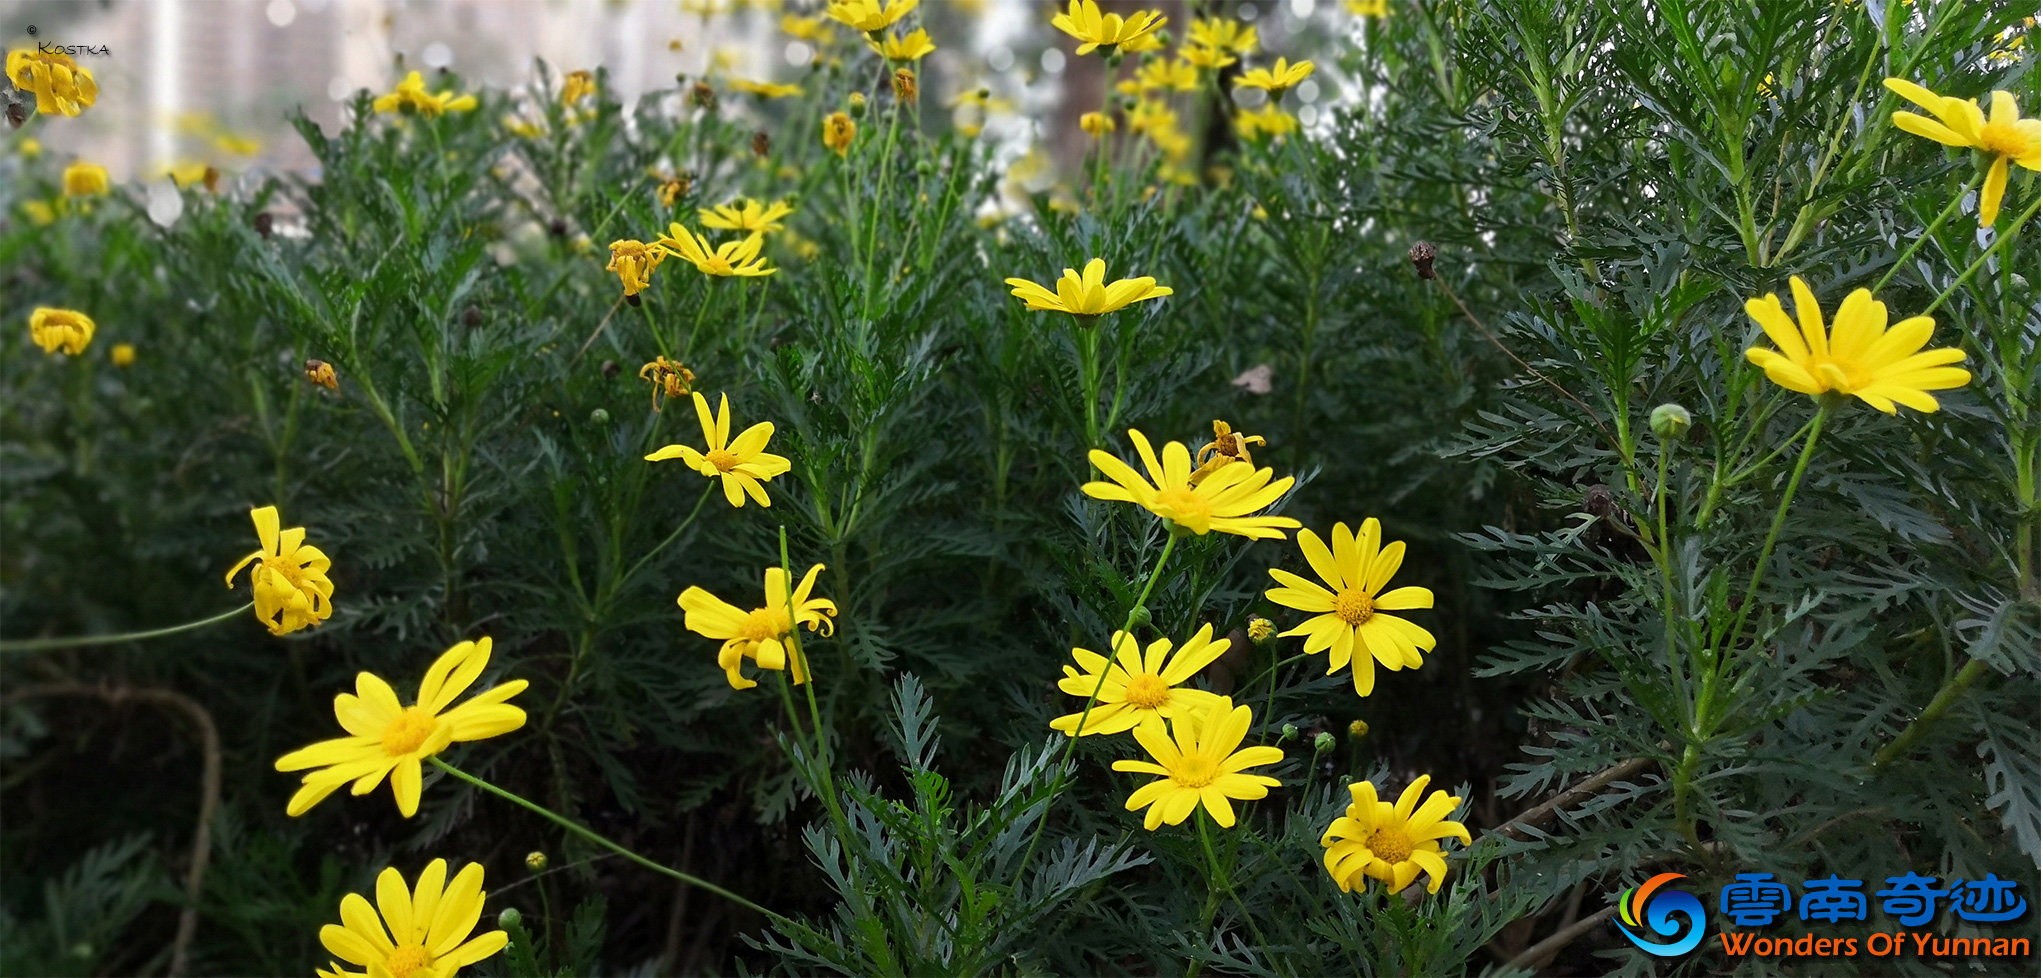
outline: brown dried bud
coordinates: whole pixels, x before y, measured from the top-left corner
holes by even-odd
[[[270,239],[273,229],[274,218],[268,211],[257,213],[252,220],[253,228],[263,239]]]
[[[474,305],[470,305],[464,311],[462,319],[464,326],[471,328],[479,326],[483,321],[483,315],[480,309]]]
[[[905,102],[913,102],[916,98],[918,90],[916,75],[912,69],[906,67],[896,68],[893,77],[893,89],[898,101]]]
[[[1586,491],[1584,499],[1584,510],[1597,518],[1609,518],[1615,511],[1614,498],[1610,489],[1605,485],[1593,485]]]
[[[755,156],[762,157],[770,156],[771,146],[770,135],[764,131],[756,131],[751,138],[751,148]]]
[[[715,90],[708,84],[701,82],[695,82],[691,90],[691,99],[696,106],[714,112],[717,106],[717,98]]]
[[[625,297],[627,302],[634,307],[640,306],[643,303],[638,293],[633,293]]]
[[[1437,248],[1427,241],[1419,241],[1412,246],[1409,252],[1409,258],[1421,279],[1431,279],[1435,277],[1434,262],[1437,256]]]
[[[24,125],[28,116],[28,111],[25,103],[20,101],[9,101],[6,111],[6,116],[11,127],[17,129]]]
[[[215,167],[208,165],[203,172],[202,182],[208,193],[217,194],[220,177],[220,173]]]
[[[621,371],[620,365],[615,360],[605,360],[601,365],[601,370],[605,377],[613,379],[619,375]]]
[[[548,231],[550,235],[557,238],[566,236],[568,229],[568,223],[562,218],[557,217],[551,220],[548,225]]]

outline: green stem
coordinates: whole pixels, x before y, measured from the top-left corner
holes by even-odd
[[[1965,188],[1955,195],[1937,216],[1895,260],[1888,270],[1871,290],[1876,296],[1880,291],[1934,233],[1955,211],[1966,195],[1978,187],[1983,177],[1983,173],[1975,175]]]
[[[645,564],[659,554],[689,528],[719,485],[718,480],[710,480],[690,513],[669,536],[647,553],[620,577],[616,581],[612,589],[620,589],[642,569]]]
[[[2006,233],[1998,235],[1994,243],[1967,267],[1954,282],[1935,298],[1921,315],[1928,315],[1936,310],[1951,295],[1966,282],[1995,254],[2006,244],[2018,237],[2020,228],[2037,215],[2039,207],[2043,207],[2043,197],[2038,197]]]
[[[1195,812],[1194,817],[1199,827],[1199,836],[1211,875],[1206,903],[1202,912],[1202,922],[1197,933],[1202,946],[1210,940],[1213,923],[1218,909],[1221,881],[1224,877],[1211,841],[1207,815],[1201,810]],[[1193,978],[1200,972],[1200,960],[1195,956],[1187,963],[1186,978]]]
[[[454,767],[438,757],[429,759],[435,767],[478,788],[512,802],[553,822],[570,832],[616,853],[642,866],[692,886],[705,890],[777,921],[788,921],[785,917],[717,885],[650,860],[546,808],[473,775]]]
[[[147,640],[195,630],[231,619],[252,609],[255,603],[251,601],[232,610],[200,620],[157,629],[108,635],[54,637],[0,642],[0,653],[30,652]]]
[[[1081,381],[1085,401],[1086,445],[1088,449],[1104,448],[1098,417],[1099,390],[1101,381],[1099,359],[1099,329],[1096,316],[1090,324],[1074,314],[1077,331],[1076,340],[1080,357]]]
[[[1986,664],[1978,659],[1972,659],[1945,682],[1922,712],[1899,734],[1876,754],[1872,763],[1876,771],[1883,768],[1917,741],[1927,730],[1930,724],[1939,719],[1976,680],[1986,673]]]

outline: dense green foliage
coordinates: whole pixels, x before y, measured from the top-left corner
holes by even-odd
[[[219,575],[254,544],[247,510],[273,504],[334,560],[335,616],[281,639],[242,619],[160,640],[5,655],[0,973],[95,974],[162,971],[177,943],[192,973],[297,974],[325,962],[316,933],[386,865],[482,861],[495,912],[517,907],[511,947],[480,974],[1158,972],[1429,974],[1487,970],[1843,970],[1856,964],[1649,960],[1602,924],[1542,946],[1654,872],[1681,871],[1707,905],[1733,873],[2014,879],[2038,892],[2038,302],[2035,175],[2018,168],[1994,231],[1967,201],[1985,160],[1895,130],[1887,75],[1966,99],[2004,88],[2037,111],[2033,28],[1995,4],[1521,2],[1397,6],[1381,21],[1322,11],[1322,48],[1266,30],[1266,49],[1319,60],[1332,121],[1272,143],[1201,131],[1203,180],[1173,186],[1136,136],[1059,188],[1030,194],[987,139],[967,138],[940,108],[966,81],[923,77],[920,108],[898,106],[875,57],[849,41],[787,101],[678,87],[571,120],[552,73],[439,119],[376,115],[365,92],[336,132],[298,120],[319,169],[182,192],[175,221],[153,221],[133,186],[37,224],[22,203],[57,199],[63,160],[0,154],[1,615],[7,640],[145,630],[231,609]],[[1207,848],[1195,821],[1145,833],[1111,761],[1141,753],[1128,737],[1053,738],[1048,720],[1082,707],[1053,686],[1074,646],[1100,650],[1147,592],[1145,639],[1304,617],[1264,599],[1269,567],[1306,571],[1295,543],[1188,535],[1146,592],[1168,532],[1144,509],[1085,498],[1089,446],[1130,456],[1127,428],[1198,447],[1216,418],[1269,440],[1254,459],[1299,482],[1276,510],[1319,532],[1374,515],[1410,549],[1398,581],[1432,588],[1438,649],[1364,698],[1290,638],[1238,645],[1199,681],[1255,707],[1250,742],[1284,747],[1283,784]],[[486,634],[496,643],[488,682],[529,679],[524,729],[449,752],[452,763],[790,918],[775,922],[652,874],[451,778],[429,778],[417,818],[343,791],[293,820],[278,755],[337,733],[329,700],[367,669],[404,695],[441,649]],[[1743,308],[1799,274],[1832,313],[1850,290],[1873,287],[1897,320],[1934,307],[1935,345],[1963,348],[1974,379],[1930,413],[1836,406],[1775,387],[1743,352],[1768,343]],[[1460,797],[1475,836],[1439,893],[1341,892],[1321,867],[1320,837],[1362,779],[1391,796],[1420,773]],[[824,737],[769,675],[735,692],[674,601],[691,584],[747,608],[782,555],[839,608],[833,636],[804,633]],[[623,302],[603,249],[741,196],[795,201],[766,279],[711,278],[670,257],[636,305]],[[673,356],[794,463],[766,507],[730,508],[710,480],[646,453],[702,439],[686,397],[653,410],[639,364]],[[1175,290],[1087,325],[1022,308],[1002,279],[1046,281],[1094,256]],[[45,356],[19,328],[37,306],[85,310],[100,328],[83,356]],[[853,89],[872,98],[843,159],[816,135]],[[204,859],[193,934],[177,938],[194,852]],[[1647,422],[1657,404],[1684,405],[1694,425],[1663,438]],[[1859,970],[1945,973],[1943,963],[1897,957]],[[2035,918],[1939,933],[2036,934]],[[334,364],[338,392],[305,381],[307,359]],[[545,121],[536,138],[505,132],[509,111]],[[1088,405],[1087,344],[1105,367]]]

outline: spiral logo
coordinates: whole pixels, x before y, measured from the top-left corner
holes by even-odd
[[[1640,886],[1627,889],[1620,895],[1618,929],[1636,946],[1650,954],[1661,957],[1675,957],[1694,951],[1704,938],[1705,910],[1696,897],[1684,891],[1660,888],[1671,881],[1685,878],[1684,874],[1670,872],[1656,875]],[[1646,930],[1673,941],[1667,943],[1639,936],[1639,931]],[[1686,924],[1679,923],[1673,918],[1677,913],[1686,916]]]

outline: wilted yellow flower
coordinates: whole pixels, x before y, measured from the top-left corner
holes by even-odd
[[[904,66],[896,69],[893,74],[893,87],[897,101],[902,102],[912,102],[916,100],[918,91],[917,79],[913,69]]]
[[[740,79],[733,79],[728,82],[730,87],[739,91],[770,99],[775,99],[799,95],[803,92],[799,85],[791,84],[752,81]]]
[[[1015,297],[1023,299],[1028,309],[1035,311],[1060,311],[1083,317],[1097,316],[1118,310],[1134,302],[1144,301],[1174,294],[1171,288],[1156,286],[1154,278],[1147,276],[1105,283],[1105,261],[1095,257],[1088,262],[1082,276],[1076,269],[1066,268],[1054,291],[1026,279],[1010,278],[1005,280]]]
[[[1790,390],[1817,396],[1828,391],[1855,396],[1884,413],[1896,414],[1896,403],[1924,412],[1935,412],[1940,405],[1927,391],[1961,387],[1972,379],[1968,370],[1947,365],[1964,361],[1966,354],[1957,348],[1923,349],[1934,331],[1934,320],[1927,316],[1912,317],[1889,327],[1887,307],[1862,288],[1850,293],[1837,310],[1835,322],[1826,336],[1821,305],[1800,276],[1789,280],[1800,323],[1790,320],[1779,298],[1773,293],[1746,302],[1747,313],[1779,348],[1779,352],[1756,347],[1746,350],[1747,360],[1764,369],[1771,380]]]
[[[703,393],[696,391],[692,395],[707,448],[706,452],[681,444],[668,445],[645,457],[649,462],[679,458],[702,475],[721,480],[726,499],[734,507],[742,507],[747,496],[764,508],[772,505],[762,483],[791,471],[790,459],[764,451],[775,429],[771,422],[760,422],[746,429],[734,441],[730,437],[732,417],[727,394],[721,396],[718,411],[712,412]]]
[[[1351,892],[1366,876],[1385,881],[1393,893],[1403,890],[1423,872],[1428,876],[1428,893],[1438,892],[1448,872],[1441,840],[1457,836],[1466,846],[1471,837],[1463,824],[1445,818],[1459,806],[1461,799],[1436,790],[1420,804],[1431,777],[1423,774],[1408,785],[1395,804],[1378,800],[1375,785],[1367,781],[1350,784],[1351,804],[1344,815],[1331,823],[1321,841],[1326,869],[1344,892]]]
[[[1145,723],[1161,727],[1164,720],[1218,704],[1222,698],[1184,684],[1231,647],[1225,638],[1215,640],[1211,624],[1204,626],[1173,655],[1170,639],[1158,639],[1141,650],[1134,635],[1118,631],[1112,635],[1113,660],[1085,648],[1072,648],[1077,667],[1066,665],[1058,686],[1063,692],[1089,700],[1099,691],[1090,712],[1081,711],[1053,719],[1051,728],[1069,734],[1091,735],[1121,733]],[[1084,730],[1078,731],[1081,714],[1085,716]]]
[[[845,156],[856,134],[857,126],[846,113],[836,112],[826,117],[823,122],[823,143],[841,157]]]
[[[561,101],[563,105],[571,106],[582,99],[597,94],[598,86],[592,73],[586,70],[576,70],[570,72],[565,76],[561,93]]]
[[[667,254],[660,247],[635,240],[619,240],[610,243],[611,259],[605,269],[618,275],[626,296],[636,295],[649,286],[651,276]]]
[[[2034,171],[2043,169],[2043,119],[2022,119],[2013,94],[2000,89],[1992,92],[1990,116],[1974,101],[1940,96],[1905,79],[1885,78],[1886,87],[1937,116],[1933,119],[1906,112],[1895,112],[1891,119],[1897,128],[1950,146],[1970,148],[1990,154],[1992,161],[1979,200],[1980,227],[1991,227],[1996,220],[2006,186],[2010,161]]]
[[[744,238],[712,247],[706,238],[687,229],[679,223],[671,223],[668,235],[657,240],[655,244],[688,261],[704,274],[721,277],[756,277],[774,274],[776,270],[765,266],[765,261],[759,254],[763,239],[761,233],[755,232]]]
[[[1117,14],[1103,14],[1095,0],[1070,0],[1067,11],[1052,17],[1051,25],[1082,42],[1075,54],[1082,56],[1104,47],[1111,53],[1121,45],[1164,25],[1168,20],[1157,11],[1137,11],[1124,16]]]
[[[59,51],[22,49],[8,52],[5,74],[17,89],[36,94],[37,112],[41,114],[57,113],[74,118],[97,101],[96,83],[90,70],[77,65],[71,57]]]
[[[830,38],[830,29],[824,16],[805,17],[790,13],[783,15],[778,23],[784,32],[798,39],[820,46],[827,44]]]
[[[1096,138],[1116,129],[1116,124],[1112,117],[1100,112],[1086,112],[1081,116],[1080,125],[1082,130]]]
[[[1234,86],[1262,89],[1278,95],[1301,82],[1311,75],[1315,68],[1313,61],[1303,61],[1293,64],[1280,56],[1272,67],[1246,70],[1234,80]]]
[[[1255,51],[1259,42],[1256,27],[1230,18],[1215,17],[1194,20],[1189,31],[1188,44],[1220,51],[1228,51],[1238,54],[1248,54]]]
[[[332,364],[318,359],[307,359],[304,366],[304,375],[309,382],[334,391],[338,391],[338,380],[336,371]]]
[[[768,204],[749,198],[741,198],[728,204],[699,209],[700,222],[707,228],[746,232],[772,232],[783,229],[780,220],[794,212],[792,207],[787,201],[779,201]]]
[[[429,118],[436,117],[445,111],[467,111],[475,109],[478,103],[474,95],[455,96],[449,91],[431,93],[426,91],[421,73],[413,69],[391,92],[377,98],[372,102],[372,110],[378,113],[413,113]]]
[[[1236,131],[1245,140],[1260,142],[1271,137],[1280,137],[1296,131],[1299,126],[1297,118],[1278,107],[1273,100],[1258,109],[1243,109],[1236,112],[1234,118]]]
[[[1432,608],[1434,596],[1428,588],[1410,586],[1383,591],[1400,567],[1406,549],[1402,540],[1382,544],[1380,523],[1374,517],[1364,520],[1359,536],[1342,523],[1334,524],[1331,548],[1309,529],[1298,532],[1298,545],[1310,567],[1326,585],[1276,567],[1268,571],[1280,586],[1264,593],[1274,603],[1315,615],[1281,635],[1306,637],[1305,654],[1330,651],[1328,675],[1353,661],[1353,681],[1358,695],[1369,696],[1374,688],[1376,662],[1393,671],[1423,666],[1422,651],[1432,651],[1438,641],[1426,628],[1386,612]]]
[[[376,907],[359,894],[350,893],[341,901],[341,925],[324,925],[319,940],[328,951],[346,962],[366,968],[368,974],[412,978],[443,978],[500,952],[509,943],[506,931],[496,930],[470,937],[484,909],[483,865],[469,862],[448,884],[446,860],[433,859],[409,890],[397,869],[385,868],[376,881]],[[320,974],[350,975],[337,964],[329,964],[333,971]]]
[[[916,61],[935,51],[936,47],[925,29],[919,28],[905,35],[884,35],[877,44],[868,39],[868,46],[888,60],[895,62],[909,62]]]
[[[249,511],[262,547],[241,560],[225,574],[226,585],[231,589],[240,570],[254,563],[251,577],[256,615],[274,635],[279,636],[322,623],[332,615],[331,599],[334,588],[327,574],[332,562],[320,549],[305,544],[305,528],[281,529],[277,507],[266,506]]]
[[[505,734],[525,725],[526,712],[505,702],[529,686],[522,678],[488,689],[458,706],[451,706],[483,673],[491,657],[492,639],[485,637],[456,644],[436,659],[422,679],[414,705],[402,706],[389,683],[366,670],[357,674],[355,694],[340,693],[334,700],[335,716],[350,736],[326,740],[282,756],[274,764],[280,773],[312,769],[287,805],[287,815],[298,817],[343,785],[352,782],[351,794],[366,795],[388,777],[399,811],[406,818],[416,815],[421,793],[422,762],[457,742],[476,741]]]
[[[127,343],[118,343],[113,346],[110,352],[110,360],[116,367],[123,368],[131,367],[135,363],[137,355],[135,347]]]
[[[48,354],[54,354],[60,350],[74,356],[81,354],[90,342],[96,329],[94,321],[84,313],[66,309],[38,307],[30,314],[29,323],[32,340]]]
[[[1288,517],[1251,515],[1275,503],[1296,481],[1290,476],[1272,481],[1273,470],[1242,462],[1231,463],[1210,474],[1196,486],[1191,485],[1191,454],[1182,442],[1167,442],[1160,459],[1140,430],[1128,430],[1148,478],[1112,454],[1094,448],[1087,458],[1110,482],[1086,482],[1080,490],[1092,498],[1136,503],[1178,529],[1200,535],[1215,531],[1257,539],[1283,539],[1283,530],[1300,526],[1297,520]]]
[[[890,27],[918,6],[920,0],[861,0],[830,0],[826,12],[829,17],[848,26],[870,34]]]
[[[679,595],[676,603],[685,610],[684,627],[707,638],[724,642],[717,659],[733,689],[752,689],[758,683],[744,677],[739,669],[745,659],[751,659],[762,668],[788,671],[794,684],[806,683],[809,673],[804,657],[795,653],[791,638],[798,624],[829,637],[834,631],[835,603],[826,598],[810,598],[816,578],[825,566],[816,563],[790,592],[787,572],[778,566],[764,569],[764,605],[748,611],[726,603],[699,586],[692,586]]]
[[[1217,419],[1213,422],[1214,440],[1198,450],[1194,459],[1198,466],[1191,475],[1189,481],[1195,485],[1213,472],[1226,465],[1236,461],[1254,464],[1247,448],[1252,445],[1266,444],[1266,440],[1260,435],[1247,435],[1233,431],[1227,422]]]
[[[1228,828],[1236,824],[1230,801],[1260,799],[1281,782],[1272,777],[1242,773],[1249,768],[1283,761],[1283,750],[1269,746],[1239,747],[1253,721],[1250,706],[1234,706],[1229,698],[1216,696],[1210,706],[1180,711],[1168,724],[1168,736],[1162,725],[1137,725],[1132,734],[1154,761],[1116,760],[1113,770],[1158,775],[1162,778],[1136,789],[1124,804],[1130,812],[1148,806],[1143,827],[1152,831],[1165,823],[1180,824],[1201,804],[1219,827]]]
[[[65,196],[73,197],[101,195],[109,192],[110,182],[107,170],[100,165],[77,161],[66,167],[62,174],[62,185]]]
[[[638,375],[640,379],[649,381],[652,385],[652,407],[656,412],[661,410],[661,396],[671,399],[692,393],[692,385],[696,377],[692,370],[663,356],[658,356],[655,360],[643,365]]]

